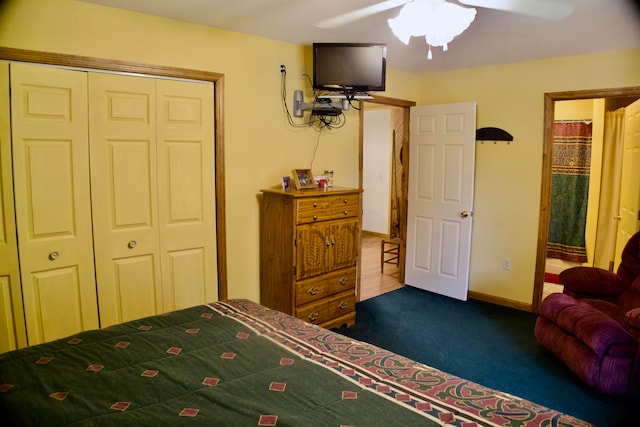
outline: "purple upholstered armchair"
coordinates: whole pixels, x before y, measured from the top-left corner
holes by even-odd
[[[535,328],[535,335],[538,342],[566,364],[586,384],[602,393],[620,395],[640,393],[640,232],[630,238],[623,251],[621,263],[616,274],[603,269],[592,267],[576,267],[565,270],[560,275],[560,283],[564,286],[563,293],[551,294],[541,302]]]

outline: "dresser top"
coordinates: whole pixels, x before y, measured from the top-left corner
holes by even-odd
[[[359,193],[363,191],[357,188],[335,187],[329,187],[325,189],[313,189],[295,190],[285,191],[280,188],[276,189],[265,189],[259,190],[263,193],[272,193],[281,195],[285,196],[296,197],[315,197],[327,195],[333,195],[348,194]]]

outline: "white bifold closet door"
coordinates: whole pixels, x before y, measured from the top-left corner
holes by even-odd
[[[124,321],[217,300],[217,278],[214,187],[213,86],[209,84],[116,75],[91,73],[89,77],[90,101],[91,178],[97,275],[101,325],[105,326]]]
[[[215,182],[214,88],[212,83],[172,80],[65,69],[11,62],[3,71],[9,69],[11,93],[11,143],[2,141],[2,178],[12,169],[13,187],[9,179],[2,182],[2,226],[10,227],[17,236],[18,261],[15,256],[16,244],[0,244],[1,254],[14,252],[0,263],[0,336],[6,335],[13,343],[6,349],[49,341],[82,331],[218,300]],[[15,207],[15,226],[5,218],[12,203]],[[3,108],[2,119],[9,120],[8,108]],[[20,271],[19,284],[16,277],[18,262]],[[8,152],[12,161],[5,161]]]
[[[98,309],[96,301],[89,173],[89,138],[87,114],[87,73],[15,63],[10,66],[12,130],[12,155],[15,195],[15,205],[22,292],[28,341],[31,345],[70,335],[79,331],[98,327]]]

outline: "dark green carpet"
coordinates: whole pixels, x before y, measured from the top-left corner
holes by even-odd
[[[537,344],[534,335],[535,314],[474,300],[464,302],[406,286],[400,289],[356,304],[356,325],[351,328],[344,328],[337,331],[355,339],[371,343],[449,373],[495,389],[500,390],[571,415],[599,426],[640,426],[640,399],[604,396],[588,389],[561,363]]]

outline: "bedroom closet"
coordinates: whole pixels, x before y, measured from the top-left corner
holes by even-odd
[[[0,352],[51,340],[81,331],[216,300],[217,285],[213,112],[213,84],[2,62],[0,66],[2,92],[11,94],[0,101],[2,204],[0,260]]]

